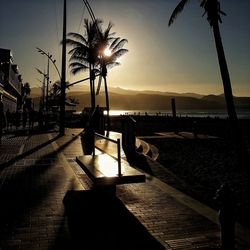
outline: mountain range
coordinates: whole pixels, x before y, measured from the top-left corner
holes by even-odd
[[[110,109],[129,110],[171,110],[171,99],[175,98],[176,105],[176,109],[187,110],[198,109],[202,109],[206,110],[211,109],[225,109],[226,107],[224,96],[223,94],[219,95],[204,95],[193,93],[184,93],[166,92],[146,90],[144,91],[128,90],[116,87],[117,88],[109,88]],[[77,106],[77,110],[83,110],[84,107],[90,106],[90,96],[88,86],[79,86],[72,88],[67,91],[67,97],[69,97],[77,99],[79,103]],[[235,101],[236,108],[241,109],[250,109],[250,97],[234,97]],[[105,106],[105,96],[104,92],[100,92],[100,93],[96,98],[96,103],[101,106]],[[31,88],[31,97],[37,99],[41,94],[41,90],[38,88]]]

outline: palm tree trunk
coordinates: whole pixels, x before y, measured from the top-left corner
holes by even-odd
[[[233,139],[236,144],[237,150],[240,154],[242,157],[242,154],[247,153],[246,145],[244,144],[243,139],[241,132],[239,128],[237,115],[236,113],[234,101],[232,91],[230,78],[226,60],[223,46],[220,34],[220,31],[218,22],[216,22],[213,26],[213,31],[216,47],[217,53],[220,69],[224,90],[225,100],[226,102],[228,115],[231,127]]]
[[[89,70],[90,82],[90,88],[91,104],[91,110],[93,111],[95,107],[95,99],[94,84],[92,69],[92,66],[90,62],[89,66]]]
[[[109,98],[107,84],[106,76],[104,76],[104,80],[105,92],[106,101],[107,117],[107,130],[110,130],[111,129],[111,125],[109,113],[110,109],[109,104]]]
[[[92,88],[93,94],[92,92],[93,104],[93,110],[94,110],[96,106],[95,97],[95,80],[93,75],[92,82]]]
[[[231,122],[235,123],[237,120],[237,116],[234,103],[232,91],[230,78],[229,74],[226,60],[222,43],[220,33],[218,22],[217,24],[213,26],[213,30],[215,41],[220,69],[222,79],[223,83],[225,98],[227,106],[228,115]]]

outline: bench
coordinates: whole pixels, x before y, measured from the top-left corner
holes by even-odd
[[[116,185],[134,183],[141,183],[146,181],[145,174],[144,174],[138,170],[130,166],[130,164],[125,160],[121,159],[120,154],[120,139],[114,140],[104,136],[95,133],[95,136],[97,136],[117,144],[117,159],[113,157],[106,153],[98,155],[92,154],[94,155],[85,155],[76,157],[76,161],[81,168],[86,174],[92,182],[94,189],[103,191],[110,194],[115,195],[116,191]]]

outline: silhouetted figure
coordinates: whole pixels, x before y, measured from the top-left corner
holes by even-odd
[[[136,140],[135,138],[136,122],[132,117],[128,116],[124,116],[123,120],[122,121],[122,146],[128,160],[129,162],[131,158],[133,158],[136,152],[135,149],[135,144]]]
[[[15,123],[16,129],[20,126],[21,116],[21,110],[17,110],[15,113]]]
[[[28,113],[26,108],[24,108],[23,111],[22,124],[23,122],[23,128],[25,128],[27,123]]]
[[[9,130],[11,123],[11,114],[9,110],[8,108],[5,115],[6,115],[6,126],[7,130]]]
[[[38,115],[38,122],[39,128],[40,130],[44,129],[44,111],[41,109],[40,108]]]
[[[0,145],[1,145],[3,130],[3,129],[6,125],[6,120],[4,110],[4,106],[2,98],[2,93],[0,93]]]
[[[221,187],[217,190],[215,200],[218,202],[219,206],[219,220],[221,228],[221,246],[223,250],[235,250],[235,219],[236,221],[235,214],[235,202],[233,198],[231,189],[229,188],[228,184],[225,183],[220,186]]]
[[[10,112],[9,118],[6,117],[6,119],[8,120],[8,124],[11,131],[12,129],[12,127],[15,123],[15,112]],[[7,117],[7,114],[6,115]]]
[[[35,112],[33,108],[32,107],[29,111],[29,130],[32,129],[32,131],[34,127],[35,113]]]

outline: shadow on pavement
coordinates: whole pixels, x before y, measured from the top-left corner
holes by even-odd
[[[9,167],[8,171],[12,173],[6,177],[2,176],[0,190],[0,249],[9,249],[11,243],[10,239],[15,239],[17,233],[21,230],[27,234],[27,240],[30,237],[29,232],[31,226],[38,227],[40,222],[42,227],[48,223],[47,217],[48,218],[53,217],[53,211],[58,208],[56,206],[55,192],[68,178],[62,173],[58,173],[58,169],[54,167],[57,160],[58,151],[60,151],[71,143],[76,137],[72,138],[60,147],[57,151],[53,151],[36,159],[35,163],[24,165],[12,166],[12,164],[19,159],[22,159],[39,150],[47,146],[51,143],[59,138],[57,135],[56,137],[32,148],[23,154],[11,160],[5,165],[0,165],[1,166]],[[43,203],[46,203],[48,211],[44,214],[45,209]],[[34,211],[41,211],[36,214],[33,214]],[[10,249],[17,249],[18,246],[16,246]],[[58,199],[61,201],[63,197],[62,193],[62,197]],[[20,240],[20,246],[23,244]],[[51,216],[48,217],[48,212]]]
[[[155,175],[154,174],[150,166],[150,165],[147,160],[147,156],[146,156],[141,153],[136,152],[131,155],[127,155],[127,159],[131,166],[137,167],[138,168],[151,175]]]
[[[23,159],[28,156],[41,149],[47,146],[53,142],[58,140],[58,139],[62,137],[62,136],[58,134],[58,135],[49,140],[44,143],[40,144],[37,146],[15,157],[4,163],[0,164],[0,171],[9,166],[13,164],[19,160]],[[68,141],[63,143],[63,145],[60,145],[59,149],[56,150],[56,154],[57,153],[61,151],[68,146],[75,140],[76,140],[78,136],[74,136]]]
[[[44,164],[44,159],[53,159],[57,155],[53,152],[37,160],[35,164],[24,166],[21,171],[12,170],[13,173],[10,177],[3,180],[0,192],[0,199],[1,203],[0,210],[0,242],[5,240],[8,245],[8,240],[17,228],[29,228],[32,211],[40,207],[42,202],[46,200],[49,196],[59,184],[59,181],[57,172],[53,170],[53,163]],[[52,172],[48,175],[48,171]]]
[[[1,170],[13,164],[17,161],[22,159],[43,148],[52,143],[52,142],[57,140],[60,136],[58,136],[54,138],[31,149],[30,150],[19,155],[17,155],[17,156],[2,164],[0,164],[0,170]]]
[[[68,243],[63,240],[57,240],[57,245],[54,249],[77,249],[95,250],[99,249],[106,250],[150,250],[161,250],[165,249],[148,231],[140,222],[125,206],[117,197],[108,197],[93,190],[88,190],[86,191],[68,191],[64,198],[64,203],[71,239],[70,248]]]

